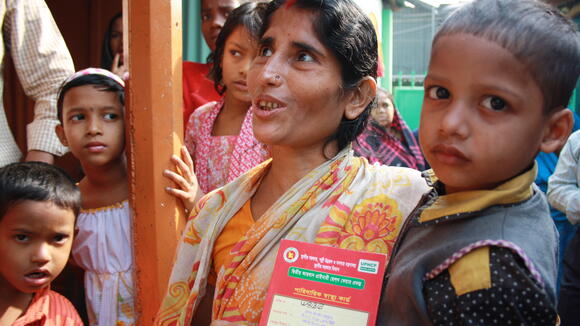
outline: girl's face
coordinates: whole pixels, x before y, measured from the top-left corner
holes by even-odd
[[[324,147],[326,140],[337,131],[340,122],[345,113],[345,103],[341,88],[342,83],[340,63],[330,49],[326,48],[317,37],[313,27],[313,22],[317,17],[317,13],[294,7],[280,8],[271,16],[270,25],[261,39],[258,54],[249,72],[248,83],[254,110],[254,133],[257,139],[265,144],[319,149]]]
[[[226,96],[226,100],[234,99],[241,102],[251,103],[247,85],[247,74],[251,62],[256,55],[257,49],[257,42],[247,30],[244,26],[237,26],[227,39],[225,44],[223,56],[221,64],[222,68],[222,82],[227,87]]]
[[[382,92],[377,92],[377,105],[371,112],[372,118],[380,125],[384,127],[388,126],[392,123],[394,116],[394,106],[392,102],[388,96]]]
[[[112,55],[120,54],[119,64],[123,64],[123,32],[122,17],[119,17],[113,22],[109,41],[109,45],[111,50]]]
[[[89,166],[102,167],[123,159],[124,141],[124,129],[123,108],[115,92],[101,91],[92,84],[72,88],[64,95],[62,114],[63,123],[57,127],[56,131],[63,144],[69,147],[74,156],[80,161],[83,166]]]

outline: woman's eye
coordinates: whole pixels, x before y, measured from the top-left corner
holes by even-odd
[[[506,109],[507,105],[507,103],[502,99],[498,97],[494,96],[489,96],[482,101],[482,106],[483,106],[494,111],[501,111]]]
[[[307,53],[302,52],[298,54],[298,58],[297,59],[298,61],[307,62],[313,62],[314,60],[314,58],[310,55]]]
[[[108,113],[104,115],[104,119],[107,120],[116,120],[119,116],[118,114],[114,113]]]
[[[239,51],[235,50],[230,50],[230,54],[233,56],[239,56],[237,57],[241,56],[241,53]]]
[[[208,21],[210,19],[210,15],[208,14],[202,14],[201,18],[203,22],[204,21]]]
[[[272,50],[270,48],[266,47],[262,47],[259,52],[259,55],[265,57],[270,57],[272,54]]]
[[[17,242],[25,242],[29,239],[28,235],[22,234],[18,234],[13,237],[15,238]]]
[[[436,86],[435,86],[428,89],[428,94],[429,98],[434,99],[446,99],[450,97],[450,94],[448,90],[442,87]]]

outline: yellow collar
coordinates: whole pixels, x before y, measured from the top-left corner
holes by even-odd
[[[460,213],[477,211],[493,205],[502,205],[516,203],[526,200],[532,196],[533,191],[531,186],[535,179],[537,172],[537,165],[535,162],[533,167],[525,172],[511,179],[491,190],[477,190],[453,193],[453,194],[439,196],[432,205],[423,210],[419,218],[419,222],[427,222],[442,217]],[[432,184],[434,184],[439,181],[432,170],[426,171]]]

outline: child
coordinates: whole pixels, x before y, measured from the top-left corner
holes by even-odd
[[[415,137],[401,116],[394,104],[393,96],[386,89],[377,88],[377,105],[371,110],[371,117],[362,133],[353,144],[353,148],[355,155],[365,157],[372,164],[377,163],[385,165],[409,167],[420,171],[425,170],[425,164],[424,159]]]
[[[199,63],[188,61],[183,61],[183,91],[184,113],[184,123],[187,123],[192,112],[197,108],[211,101],[219,100],[220,96],[216,91],[213,83],[208,77],[213,61],[206,63]],[[201,20],[201,30],[205,41],[211,52],[215,51],[217,38],[225,22],[232,10],[240,5],[240,0],[201,0],[200,16]]]
[[[426,158],[433,170],[426,173],[427,181],[432,184],[432,192],[425,196],[403,226],[387,270],[380,309],[378,325],[521,325],[548,325],[557,323],[555,288],[556,279],[557,233],[549,214],[546,198],[533,183],[537,169],[533,161],[538,151],[551,152],[560,147],[571,130],[571,113],[566,107],[580,72],[579,36],[575,26],[555,9],[536,0],[476,0],[461,7],[446,20],[434,38],[429,68],[425,83],[425,93],[420,128],[420,142]]]
[[[61,170],[51,165],[39,162],[15,163],[0,168],[0,325],[22,326],[27,325],[84,325],[71,303],[62,296],[50,290],[50,284],[62,271],[68,259],[73,241],[75,220],[80,208],[80,192],[71,179]]]
[[[214,62],[220,62],[213,66],[211,73],[219,93],[224,96],[221,101],[207,103],[195,111],[190,118],[186,128],[185,143],[193,158],[195,170],[200,189],[204,194],[229,182],[269,157],[269,150],[254,138],[252,127],[252,119],[251,102],[246,83],[246,76],[251,60],[255,57],[257,49],[256,36],[261,25],[261,13],[265,4],[247,3],[232,11],[216,41],[216,48],[212,55]],[[192,209],[194,201],[189,202],[175,189],[169,188],[169,192],[184,200],[185,208]],[[166,176],[180,185],[179,178],[174,172],[166,171]],[[179,166],[183,166],[183,162],[179,162],[174,157],[174,162]]]
[[[560,157],[554,173],[549,179],[548,190],[548,198],[551,204],[557,209],[565,213],[570,223],[577,225],[580,220],[580,130],[573,133],[560,153]],[[560,294],[559,312],[562,319],[562,325],[572,325],[578,322],[580,316],[578,309],[580,302],[580,254],[580,233],[576,231],[565,254],[563,273],[563,277]]]
[[[124,153],[124,82],[116,75],[106,70],[95,68],[89,68],[78,72],[67,79],[60,90],[57,103],[58,114],[61,124],[57,126],[56,131],[63,144],[69,147],[74,156],[79,160],[86,176],[78,183],[82,194],[82,209],[78,219],[78,234],[75,240],[72,253],[75,262],[85,270],[85,287],[87,308],[90,325],[131,325],[135,323],[135,316],[133,302],[133,258],[131,242],[131,215],[128,203],[128,189],[126,165]]]

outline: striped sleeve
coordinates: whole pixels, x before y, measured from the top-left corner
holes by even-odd
[[[84,325],[82,321],[76,310],[70,301],[63,296],[53,291],[49,291],[48,295],[49,297],[49,306],[47,316],[47,321],[51,322],[46,324],[48,325],[81,326]]]

